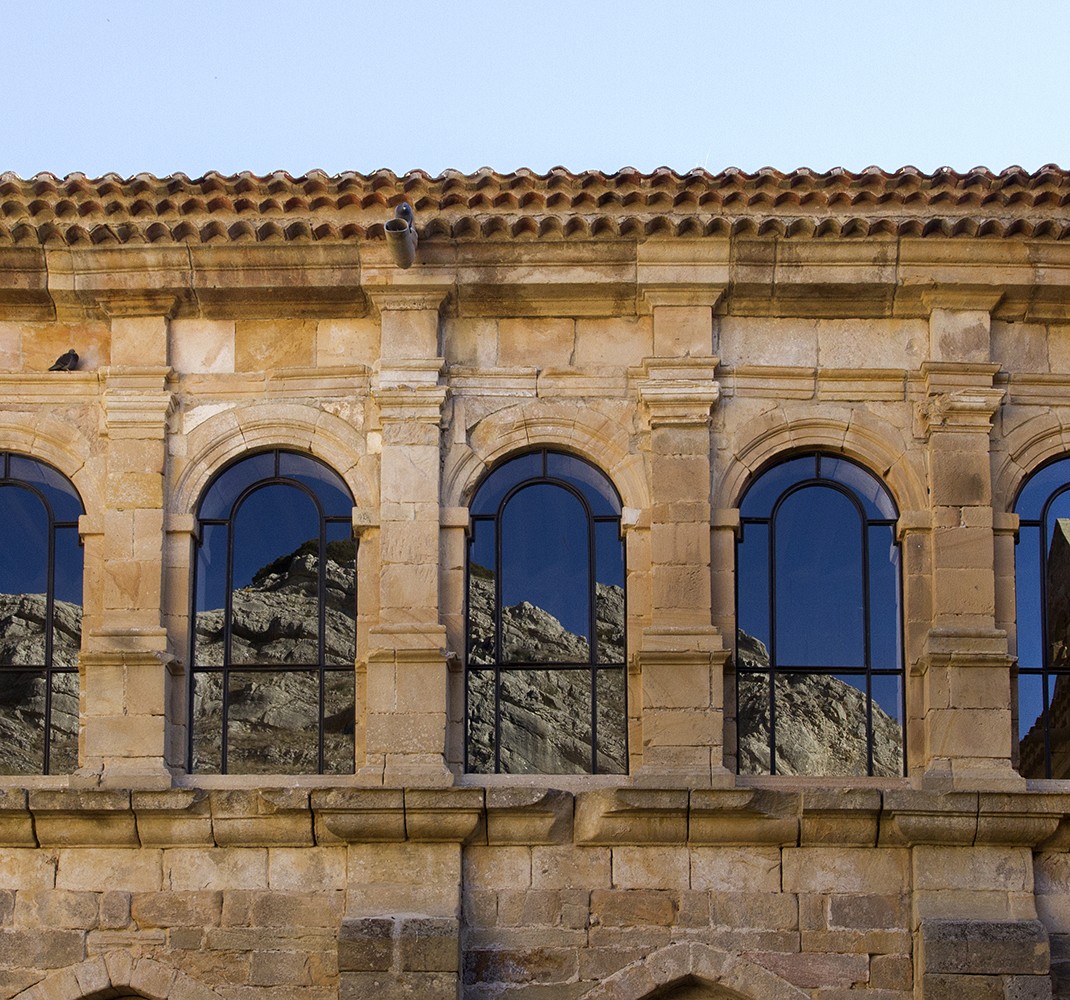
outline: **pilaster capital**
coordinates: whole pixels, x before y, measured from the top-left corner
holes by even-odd
[[[645,376],[637,385],[639,398],[645,408],[651,427],[670,425],[707,425],[710,418],[710,411],[720,394],[720,384],[713,378],[719,358],[710,356],[672,359],[646,359],[640,372]]]
[[[402,384],[380,385],[372,389],[372,395],[379,407],[379,414],[381,422],[400,421],[441,422],[444,404],[448,396],[448,390],[445,386],[404,383]]]
[[[909,535],[931,532],[932,526],[932,512],[928,509],[922,510],[909,510],[900,512],[896,525],[896,539],[901,542]]]
[[[352,514],[352,531],[355,538],[361,538],[366,533],[380,527],[379,519],[377,510],[361,507],[354,507]]]
[[[1004,293],[983,288],[979,289],[942,287],[938,286],[921,293],[921,301],[930,314],[937,309],[958,312],[981,312],[992,313],[1004,297]]]
[[[918,414],[920,437],[925,440],[935,431],[962,433],[987,433],[991,430],[993,418],[1005,396],[1005,390],[994,388],[971,387],[933,394],[919,406]]]
[[[398,285],[380,285],[364,288],[364,292],[377,311],[400,310],[437,311],[445,302],[453,286],[445,284],[434,283],[419,285],[402,284]]]
[[[174,394],[166,390],[166,377],[171,372],[169,368],[152,367],[148,368],[113,368],[106,373],[103,397],[107,433],[109,437],[164,438],[167,421],[176,406]]]
[[[149,289],[136,289],[109,293],[100,297],[99,308],[109,319],[158,317],[168,319],[174,315],[180,303],[179,298],[171,292]]]
[[[637,286],[636,311],[640,315],[651,315],[657,307],[702,307],[715,308],[725,293],[725,288],[719,284],[700,283],[642,283]]]
[[[416,358],[414,359],[400,359],[381,362],[378,370],[373,377],[372,384],[373,395],[377,396],[382,393],[398,389],[415,390],[437,389],[440,376],[446,366],[443,358]]]
[[[917,672],[924,673],[933,668],[956,669],[981,668],[1010,669],[1016,658],[1008,653],[1006,632],[1000,629],[948,628],[931,628],[925,638],[924,650]]]
[[[739,537],[741,526],[740,508],[717,508],[711,511],[711,530],[731,532],[734,537]]]

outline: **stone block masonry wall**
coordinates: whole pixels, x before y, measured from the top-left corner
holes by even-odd
[[[479,174],[135,179],[0,179],[0,452],[44,461],[72,483],[84,505],[77,763],[0,779],[0,1000],[367,1000],[1047,1000],[1070,996],[1070,785],[1023,779],[1018,767],[1018,699],[1019,633],[1038,645],[1016,593],[1017,494],[1029,477],[1070,453],[1070,174],[1050,167],[1038,172],[760,174]],[[192,570],[205,553],[199,508],[209,482],[235,461],[275,449],[313,457],[340,475],[352,497],[356,564],[353,755],[332,776],[188,773]],[[523,451],[562,451],[596,465],[617,490],[625,564],[627,775],[466,775],[466,569],[472,496],[488,471]],[[905,731],[905,774],[882,778],[737,774],[736,657],[741,497],[782,460],[814,453],[847,459],[881,481],[893,503],[902,599],[883,626],[902,641],[878,670],[892,694],[873,695]],[[412,268],[397,268],[381,237],[382,224],[402,198],[416,206],[421,244]],[[42,716],[35,693],[9,709],[28,733]],[[74,346],[82,360],[77,372],[48,372],[52,359]],[[30,668],[9,655],[0,676]]]
[[[783,792],[618,790],[572,794],[553,791],[279,789],[241,792],[47,793],[5,797],[0,815],[0,997],[65,1000],[131,989],[153,998],[378,998],[636,1000],[688,981],[758,1000],[823,1000],[979,997],[1022,1000],[1064,995],[1065,854],[1054,850],[1068,803],[1048,796],[1040,808],[1030,795],[950,796],[869,790]],[[1039,843],[1050,847],[1037,857],[1035,907],[1033,849]]]

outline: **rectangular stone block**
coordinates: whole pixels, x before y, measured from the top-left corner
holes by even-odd
[[[696,889],[705,889],[716,892],[779,892],[781,888],[781,851],[775,848],[713,847],[696,847],[691,850],[691,888]]]
[[[263,848],[225,848],[203,849],[176,848],[164,851],[163,865],[168,884],[171,889],[197,890],[234,889],[268,889],[267,850]]]
[[[314,364],[316,325],[314,320],[239,320],[235,323],[234,344],[234,366],[237,371],[246,372],[269,370],[288,367],[307,367]]]
[[[611,884],[611,854],[608,848],[595,847],[585,848],[570,848],[566,846],[553,847],[532,847],[532,886],[539,888],[609,888]]]
[[[592,920],[603,926],[622,926],[627,927],[648,925],[669,926],[673,923],[676,909],[673,895],[670,891],[649,889],[615,890],[595,890],[591,895],[591,908]]]
[[[32,848],[0,848],[0,889],[50,889],[55,887],[58,858],[54,854]]]
[[[714,926],[733,928],[747,928],[759,930],[797,930],[800,924],[798,899],[797,895],[772,892],[711,892],[709,896],[710,921]]]
[[[375,918],[347,918],[342,921],[338,941],[338,965],[341,972],[360,971],[385,971],[391,968],[393,960],[395,922],[391,917]]]
[[[8,917],[12,916],[11,906],[13,902],[13,921],[16,926],[29,927],[50,927],[62,929],[90,929],[98,924],[100,894],[93,892],[80,892],[60,890],[21,890],[11,898],[4,897],[0,905],[0,913],[6,905]]]
[[[399,943],[401,972],[458,972],[460,957],[460,928],[458,919],[444,918],[403,918],[400,923]]]
[[[614,889],[641,889],[668,888],[685,889],[690,887],[690,857],[687,847],[631,847],[624,846],[612,848],[612,875]]]
[[[578,965],[577,949],[526,949],[504,950],[470,950],[464,955],[464,984],[519,983],[535,982],[548,985],[566,983],[575,977]]]
[[[909,852],[899,849],[806,847],[802,848],[785,848],[783,852],[784,878],[784,890],[789,892],[860,893],[905,891],[909,886]]]
[[[0,965],[7,968],[24,967],[43,969],[55,969],[73,965],[84,959],[84,931],[71,929],[63,930],[37,927],[32,930],[18,930],[0,929]]]
[[[532,867],[531,848],[516,846],[482,846],[474,845],[464,849],[464,882],[466,887],[524,889],[532,884]]]
[[[499,366],[529,365],[542,367],[571,365],[575,339],[575,320],[568,318],[500,319],[498,326],[498,355],[497,362]]]
[[[1016,891],[1032,889],[1032,867],[1030,853],[1027,848],[977,846],[973,847],[945,847],[934,845],[920,845],[913,850],[913,881],[916,890],[936,890],[947,889]]]
[[[346,851],[344,847],[330,848],[301,848],[281,847],[268,849],[268,875],[269,885],[272,890],[306,891],[312,887],[320,891],[344,889],[346,876]]]
[[[162,885],[162,851],[155,849],[129,849],[125,848],[83,849],[72,848],[59,850],[56,877],[56,888],[89,891],[118,890],[134,892],[158,891]]]
[[[919,932],[919,953],[921,965],[926,974],[1023,975],[1045,975],[1049,970],[1050,956],[1047,932],[1039,920],[1024,921],[949,920],[923,920]]]
[[[340,1000],[366,1000],[369,996],[381,1000],[456,1000],[458,993],[458,978],[456,973],[434,973],[346,972],[341,977],[338,996]]]
[[[159,927],[219,925],[222,909],[222,892],[208,891],[195,892],[170,890],[156,893],[138,893],[133,895],[130,902],[131,918],[141,927]]]
[[[202,373],[233,372],[235,368],[235,324],[233,320],[209,320],[197,318],[175,319],[170,322],[170,365],[178,371],[185,373]]]

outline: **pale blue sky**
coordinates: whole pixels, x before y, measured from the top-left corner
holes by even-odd
[[[131,174],[254,170],[426,170],[565,166],[571,169],[740,168],[921,167],[1070,165],[1067,54],[1070,50],[1070,2],[998,3],[988,0],[879,3],[861,0],[735,2],[502,0],[475,2],[207,2],[0,0],[5,98],[0,121],[0,170]]]

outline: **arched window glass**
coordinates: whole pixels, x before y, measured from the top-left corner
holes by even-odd
[[[351,493],[338,475],[312,457],[276,450],[243,458],[217,475],[205,491],[199,509],[194,589],[195,621],[191,660],[190,770],[211,773],[351,773],[354,766],[356,587]]]
[[[620,500],[608,479],[590,463],[568,454],[541,449],[506,461],[485,478],[472,501],[467,583],[467,771],[479,773],[623,773],[627,772],[624,573],[624,552],[620,526]]]
[[[1063,458],[1036,471],[1021,489],[1014,509],[1021,520],[1015,556],[1017,629],[1019,770],[1025,778],[1070,777],[1070,458]]]
[[[0,774],[66,773],[78,767],[78,684],[77,661],[81,641],[83,568],[83,552],[78,532],[78,518],[85,510],[73,485],[57,470],[38,460],[0,452],[0,694]]]
[[[900,776],[904,773],[904,703],[901,628],[899,548],[895,538],[896,508],[884,485],[863,467],[835,455],[810,454],[783,461],[762,473],[749,487],[741,503],[741,532],[737,550],[737,647],[736,651],[738,766],[741,773],[771,774]]]

